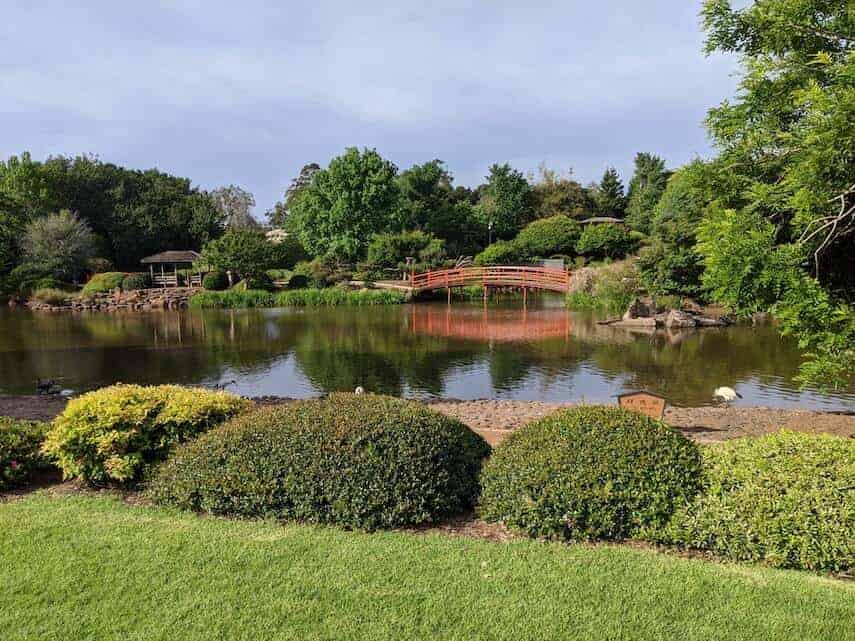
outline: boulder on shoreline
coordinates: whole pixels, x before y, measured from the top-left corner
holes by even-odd
[[[690,301],[691,305],[683,306],[683,309],[670,309],[664,312],[657,313],[655,305],[650,298],[636,298],[630,305],[627,310],[620,319],[611,319],[604,321],[600,321],[600,324],[618,327],[636,328],[640,327],[674,329],[688,329],[706,327],[721,327],[728,326],[730,322],[725,315],[717,318],[701,315],[701,309],[697,304]]]

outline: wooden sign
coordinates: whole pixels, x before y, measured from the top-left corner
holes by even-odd
[[[658,395],[646,392],[631,392],[618,396],[619,406],[623,408],[643,414],[655,419],[660,420],[664,417],[664,412],[666,405],[666,399]]]

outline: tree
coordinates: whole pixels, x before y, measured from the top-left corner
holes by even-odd
[[[252,214],[252,210],[255,206],[255,199],[251,193],[234,184],[215,189],[211,194],[214,204],[227,229],[257,229],[261,227]]]
[[[267,216],[271,224],[277,227],[283,228],[287,226],[287,221],[289,212],[292,208],[295,200],[303,190],[311,184],[315,174],[322,169],[317,163],[310,163],[303,166],[298,176],[294,178],[285,193],[283,200],[276,203],[271,211],[267,212]]]
[[[582,232],[580,223],[565,215],[557,215],[535,220],[522,229],[513,242],[517,245],[521,255],[528,259],[535,258],[547,258],[555,254],[572,255],[575,251],[575,246]]]
[[[623,218],[625,214],[627,203],[624,186],[617,172],[613,167],[606,168],[606,170],[594,193],[594,199],[596,206],[597,213],[604,216]]]
[[[59,280],[71,281],[77,279],[85,272],[87,260],[94,256],[95,246],[95,238],[89,226],[69,210],[63,210],[58,213],[40,217],[32,221],[26,226],[22,241],[22,250],[26,262]]]
[[[506,163],[502,165],[495,164],[490,167],[484,192],[478,205],[480,218],[498,239],[512,239],[522,227],[533,219],[532,204],[532,188],[522,173]]]
[[[587,224],[582,232],[576,244],[576,250],[579,254],[598,259],[607,258],[621,258],[634,249],[635,243],[629,232],[623,225],[611,224]]]
[[[304,247],[314,255],[334,254],[345,260],[355,261],[363,256],[370,238],[375,234],[393,230],[398,226],[397,209],[398,202],[397,169],[394,164],[384,159],[374,149],[366,149],[362,152],[355,148],[349,148],[340,156],[332,160],[327,168],[316,172],[310,185],[302,189],[288,216],[294,218],[294,226]]]
[[[543,162],[538,169],[538,179],[532,186],[532,202],[535,217],[543,218],[561,215],[577,218],[583,217],[590,213],[592,205],[586,191],[581,184],[571,178],[574,173],[570,170],[563,175],[547,167]]]
[[[228,230],[222,237],[205,244],[202,254],[202,261],[205,265],[218,270],[228,272],[230,276],[230,284],[233,284],[232,274],[236,274],[240,279],[248,279],[262,276],[266,270],[274,266],[275,257],[272,245],[261,231],[245,229]]]
[[[739,54],[744,64],[738,97],[711,110],[706,124],[721,154],[715,164],[729,188],[716,198],[739,212],[729,215],[740,225],[746,224],[744,217],[754,216],[748,229],[732,228],[733,235],[755,236],[757,227],[764,229],[764,248],[751,256],[771,274],[782,271],[781,260],[786,256],[787,278],[776,280],[774,309],[786,331],[797,336],[801,344],[810,351],[802,372],[805,381],[838,387],[852,381],[855,368],[855,341],[850,341],[855,323],[851,301],[855,293],[855,254],[852,250],[852,237],[855,232],[855,110],[855,15],[849,0],[764,0],[736,10],[725,0],[705,0],[702,14],[707,36],[706,50]],[[758,303],[769,304],[768,296],[758,297],[753,286],[738,291],[713,289],[716,295],[730,299],[737,308],[749,309]],[[718,284],[727,279],[739,281],[749,267],[760,269],[755,263],[720,263]],[[713,250],[713,238],[707,237],[706,250]],[[815,310],[823,310],[826,319],[819,318]]]
[[[626,222],[632,229],[648,234],[653,211],[665,189],[669,175],[665,168],[665,161],[657,156],[646,153],[637,153],[635,160],[635,173],[630,183],[626,213]]]
[[[477,221],[470,191],[463,187],[453,188],[453,178],[442,161],[437,159],[413,167],[401,173],[398,179],[400,194],[400,221],[403,228],[420,230],[436,236],[446,241],[449,251],[455,255],[470,253],[482,245],[485,229]]]
[[[368,246],[366,261],[372,270],[395,269],[403,270],[406,265],[406,258],[416,259],[413,268],[417,271],[422,271],[440,266],[446,257],[444,241],[428,233],[419,230],[396,233],[385,233],[375,235]]]

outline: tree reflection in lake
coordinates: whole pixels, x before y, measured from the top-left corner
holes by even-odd
[[[462,398],[505,397],[529,399],[613,402],[613,396],[628,389],[647,389],[664,395],[677,405],[710,404],[712,389],[725,384],[742,390],[744,404],[852,409],[855,404],[853,389],[830,397],[798,392],[792,380],[800,358],[793,342],[780,339],[773,327],[742,327],[673,333],[640,333],[599,325],[591,314],[569,313],[548,299],[530,307],[428,304],[398,307],[252,310],[198,310],[179,312],[108,314],[41,314],[17,310],[0,312],[0,393],[33,393],[35,378],[61,378],[61,386],[81,390],[116,382],[211,384],[235,380],[234,390],[251,395],[271,394],[302,397],[362,386],[371,391],[418,397],[454,396]]]

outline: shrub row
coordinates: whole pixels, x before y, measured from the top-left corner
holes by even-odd
[[[189,301],[192,308],[223,308],[228,309],[262,307],[315,306],[361,306],[399,304],[406,301],[406,295],[401,292],[386,290],[352,290],[337,287],[320,290],[316,289],[305,289],[289,290],[277,293],[258,290],[230,290],[222,292],[210,291],[196,293]]]
[[[324,400],[301,401],[252,413],[207,434],[184,447],[159,468],[149,487],[149,495],[157,502],[210,513],[251,517],[273,517],[372,529],[424,523],[471,506],[478,493],[478,471],[490,447],[464,424],[412,402],[372,395],[335,394]]]
[[[49,461],[41,452],[41,447],[49,425],[44,423],[11,419],[12,418],[0,417],[0,490],[4,490],[27,481],[38,470],[50,467]]]

